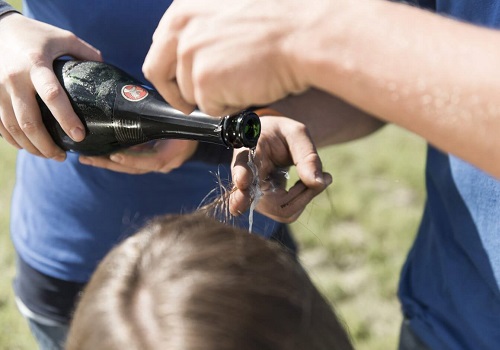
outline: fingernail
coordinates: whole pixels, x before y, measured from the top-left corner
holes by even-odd
[[[113,162],[121,163],[123,159],[123,156],[117,154],[113,154],[111,155],[110,156],[110,160],[115,161]]]
[[[325,185],[325,181],[324,177],[322,173],[315,173],[315,181],[321,184]]]
[[[66,154],[65,153],[59,154],[51,158],[54,160],[60,162],[64,161],[66,158]]]
[[[332,176],[329,174],[327,174],[324,178],[326,181],[326,186],[330,186],[328,185],[332,184],[333,180]]]
[[[53,156],[53,157],[49,159],[55,160],[57,162],[62,162],[64,160],[64,156],[63,158],[59,153],[57,156]]]
[[[74,141],[78,142],[83,140],[85,136],[85,134],[82,128],[78,127],[76,127],[70,130],[70,132],[71,137]]]
[[[315,179],[315,181],[321,184],[326,187],[330,185],[331,184],[333,180],[331,175],[328,173],[317,173]]]

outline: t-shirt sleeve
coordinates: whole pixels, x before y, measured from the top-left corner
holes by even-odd
[[[9,4],[8,3],[4,1],[0,1],[0,17],[7,13],[14,12],[18,12],[19,14],[19,11],[17,10]]]

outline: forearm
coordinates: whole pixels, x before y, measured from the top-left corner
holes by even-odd
[[[332,95],[316,89],[311,89],[299,95],[292,95],[273,104],[270,107],[288,117],[306,124],[313,140],[318,147],[350,141],[367,135],[377,130],[385,123]]]
[[[376,0],[340,1],[328,11],[321,11],[331,15],[317,18],[313,33],[323,33],[310,40],[311,33],[298,34],[310,39],[295,41],[304,43],[295,55],[306,76],[311,85],[336,95],[356,106],[385,121],[397,124],[420,135],[439,148],[462,158],[500,178],[500,84],[497,68],[500,59],[500,32],[477,27],[443,17],[405,5]]]

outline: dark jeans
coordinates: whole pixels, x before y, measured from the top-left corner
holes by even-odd
[[[35,338],[40,350],[63,350],[69,327],[67,325],[63,325],[57,326],[58,325],[51,326],[45,325],[37,322],[31,318],[27,318],[28,322],[31,332]]]
[[[410,328],[410,323],[406,318],[402,323],[400,334],[400,338],[399,343],[398,350],[430,350],[430,348],[426,346]]]

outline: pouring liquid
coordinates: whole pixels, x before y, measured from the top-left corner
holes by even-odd
[[[253,221],[253,217],[255,209],[259,201],[264,194],[260,187],[260,181],[259,177],[258,168],[255,162],[255,147],[249,151],[248,161],[247,164],[252,172],[253,176],[253,180],[250,189],[251,205],[249,211],[249,232],[252,233]]]

